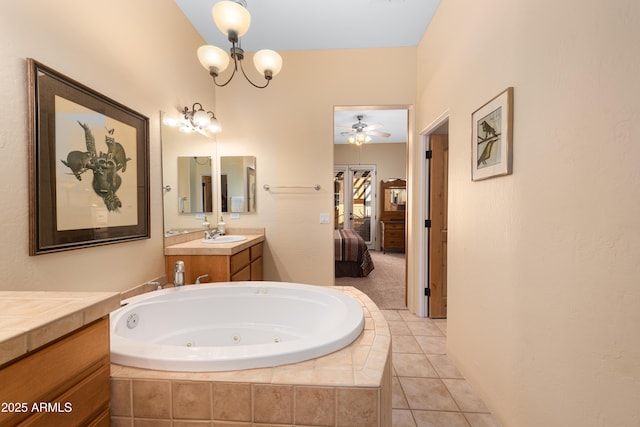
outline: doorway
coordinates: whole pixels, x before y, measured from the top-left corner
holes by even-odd
[[[334,165],[334,216],[336,229],[351,229],[360,235],[370,249],[375,244],[376,228],[376,190],[375,186],[376,180],[376,165]]]
[[[447,318],[447,251],[448,215],[448,116],[444,115],[426,130],[422,135],[425,153],[421,196],[423,200],[424,224],[423,245],[423,259],[421,275],[424,289],[424,299],[420,305],[421,315],[433,318]]]

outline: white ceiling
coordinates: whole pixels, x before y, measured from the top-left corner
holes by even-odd
[[[246,35],[241,39],[242,47],[247,53],[267,48],[278,51],[356,48],[372,48],[416,46],[420,40],[441,0],[246,0],[247,8],[251,15],[251,26]],[[213,21],[211,13],[212,6],[220,0],[175,0],[176,3],[208,44],[212,44],[224,48],[229,44],[227,37],[218,30]]]
[[[241,47],[248,53],[267,48],[278,51],[299,50],[319,50],[330,49],[408,47],[418,45],[441,0],[246,0],[247,8],[251,15],[251,25],[248,32],[241,40]],[[357,122],[356,115],[365,115],[364,122],[370,125],[378,123],[383,125],[378,131],[392,133],[390,138],[374,137],[373,142],[407,142],[407,110],[349,110],[335,112],[334,125],[350,125]],[[230,43],[214,24],[211,13],[212,6],[220,0],[174,0],[206,42],[228,50]],[[346,143],[347,137],[339,134],[345,129],[335,128],[334,143]]]

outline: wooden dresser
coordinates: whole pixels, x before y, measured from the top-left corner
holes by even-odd
[[[388,221],[380,221],[381,225],[381,248],[384,254],[388,250],[396,250],[405,251],[405,221],[396,221],[390,220]]]
[[[380,190],[380,194],[382,195],[380,220],[381,238],[381,250],[385,253],[389,250],[395,250],[404,252],[406,247],[406,241],[405,218],[407,202],[406,191],[406,181],[401,179],[394,179],[387,181],[381,181]]]

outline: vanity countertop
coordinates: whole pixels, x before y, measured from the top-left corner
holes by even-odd
[[[0,291],[0,365],[12,360],[53,341],[71,332],[107,315],[112,311],[120,307],[121,294],[117,292],[76,292],[34,291]]]
[[[252,246],[265,240],[264,234],[242,234],[247,239],[239,242],[225,243],[206,243],[200,238],[177,244],[165,247],[165,255],[218,255],[229,256],[240,252]]]

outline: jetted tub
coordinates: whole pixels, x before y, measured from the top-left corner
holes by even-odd
[[[235,282],[194,285],[155,291],[125,300],[126,305],[110,314],[111,361],[117,364],[142,368],[176,371],[222,371],[276,366],[315,358],[343,348],[359,336],[364,327],[364,316],[360,302],[339,291],[319,286],[280,282]]]

